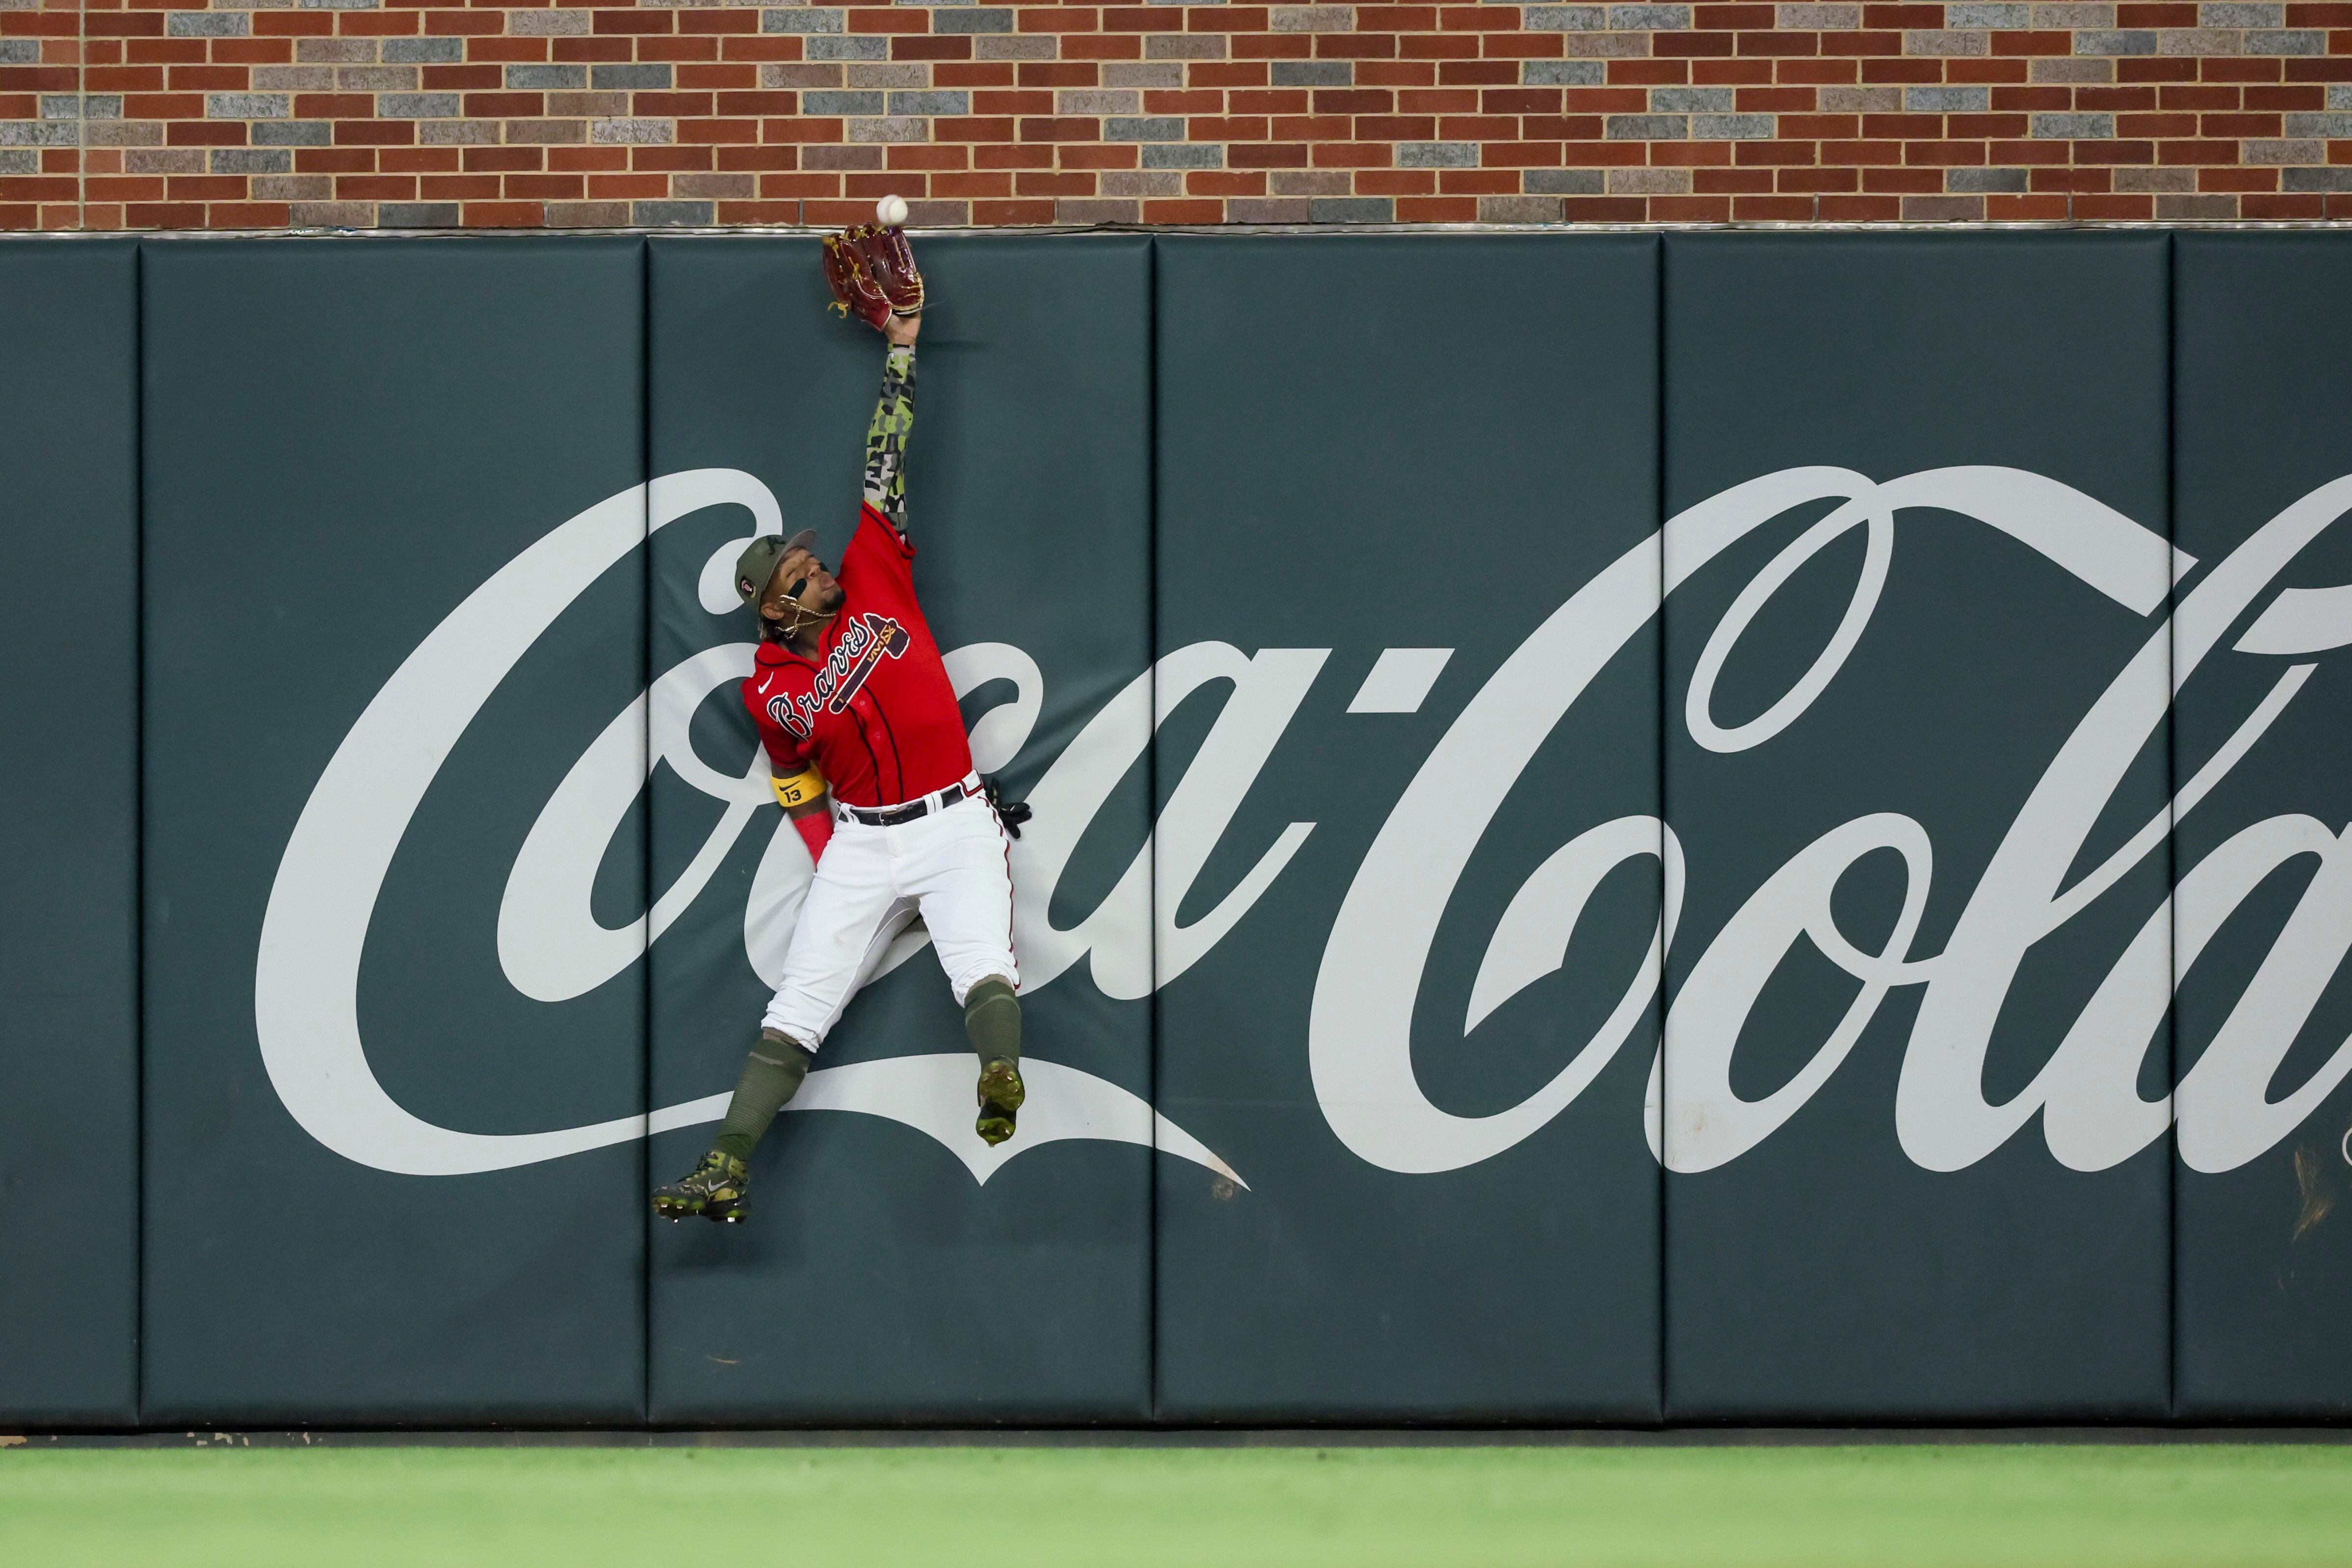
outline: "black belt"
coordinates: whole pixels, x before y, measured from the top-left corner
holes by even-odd
[[[836,801],[839,810],[848,818],[865,825],[888,826],[913,821],[981,794],[980,788],[967,781],[960,782],[913,801],[893,806],[870,808],[857,806]]]

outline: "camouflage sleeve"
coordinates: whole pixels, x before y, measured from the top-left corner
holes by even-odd
[[[913,417],[912,389],[915,374],[915,354],[912,346],[892,346],[887,353],[880,395],[868,430],[864,489],[866,501],[885,515],[903,533],[907,525],[905,504],[905,456]]]

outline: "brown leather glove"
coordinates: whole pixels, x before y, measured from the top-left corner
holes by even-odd
[[[868,225],[850,228],[823,239],[825,273],[839,310],[880,330],[890,316],[919,315],[925,304],[925,285],[902,229]]]

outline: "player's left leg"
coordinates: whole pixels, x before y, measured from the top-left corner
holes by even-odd
[[[956,1000],[964,1008],[967,1033],[981,1064],[976,1131],[994,1145],[1012,1138],[1026,1091],[1020,1074],[1021,1010],[1016,995],[1019,978],[1012,940],[1012,889],[1008,840],[983,800],[967,800],[915,826],[925,830],[900,854],[899,884],[917,900]]]
[[[871,974],[881,951],[912,916],[912,906],[891,887],[888,852],[881,827],[845,826],[831,840],[801,909],[786,958],[783,980],[762,1021],[761,1035],[748,1057],[719,1134],[694,1172],[652,1194],[656,1215],[672,1220],[696,1216],[730,1223],[744,1218],[751,1151],[803,1084],[817,1050],[859,984]]]

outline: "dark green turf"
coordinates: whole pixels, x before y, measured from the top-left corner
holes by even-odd
[[[1279,1563],[1348,1565],[1673,1564],[1676,1565],[2192,1564],[2226,1568],[2352,1563],[2352,1447],[2335,1446],[1974,1446],[1736,1447],[576,1449],[496,1448],[0,1451],[0,1563],[15,1565],[152,1563],[311,1568],[632,1563],[696,1565],[930,1563],[984,1565]]]

